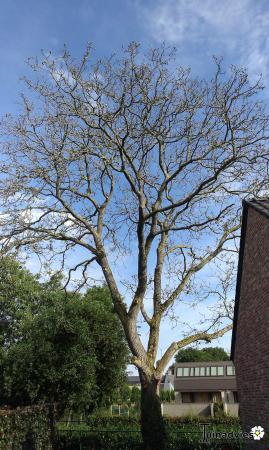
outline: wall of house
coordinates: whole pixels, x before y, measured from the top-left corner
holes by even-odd
[[[195,362],[181,363],[175,364],[175,379],[174,383],[175,391],[184,392],[204,392],[231,391],[237,391],[236,382],[236,376],[232,375],[226,375],[227,371],[227,367],[233,367],[233,363],[230,361],[215,361],[213,362]],[[207,368],[212,366],[217,367],[223,367],[223,376],[178,376],[178,370],[185,368],[191,368],[200,367]]]
[[[235,363],[240,410],[243,431],[249,431],[254,425],[259,425],[269,432],[269,218],[264,216],[249,205],[246,231],[239,307],[235,348]],[[259,448],[267,448],[269,443],[264,447],[260,440]],[[257,447],[257,443],[253,443],[253,448]]]
[[[233,391],[229,390],[226,390],[221,392],[221,398],[223,402],[223,403],[227,403],[232,404],[237,403],[237,393]]]
[[[175,390],[182,392],[186,391],[187,392],[196,392],[200,391],[205,392],[215,392],[223,390],[237,391],[236,381],[235,377],[198,377],[187,377],[185,378],[175,378]]]
[[[163,403],[162,405],[163,415],[165,415],[171,417],[182,417],[191,415],[195,415],[210,416],[211,412],[210,403],[206,404],[207,403],[190,403],[192,404],[184,403],[177,403],[171,404],[167,403]]]
[[[231,404],[233,403],[224,403],[224,410],[227,415],[232,416],[238,417],[239,409],[239,404],[237,403]]]

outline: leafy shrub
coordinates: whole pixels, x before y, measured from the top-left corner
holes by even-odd
[[[139,405],[141,400],[141,393],[140,389],[136,386],[133,386],[131,390],[131,394],[130,399],[131,403],[134,403]]]
[[[222,424],[226,426],[233,426],[238,428],[240,425],[240,421],[238,417],[231,416],[217,417],[207,417],[194,415],[190,415],[190,416],[167,418],[165,420],[168,424],[172,424],[180,426],[180,425],[185,424],[194,423],[192,424],[209,423],[215,425]]]
[[[68,427],[65,425],[59,425],[59,437],[58,450],[73,450],[78,448],[81,442],[87,449],[106,450],[121,450],[142,449],[142,439],[140,431],[140,423],[137,418],[113,417],[108,418],[102,417],[88,418],[87,424],[81,424],[76,427]],[[223,449],[223,442],[214,442],[214,446],[201,442],[202,434],[202,427],[198,426],[203,422],[210,423],[212,429],[220,431],[239,431],[239,424],[238,420],[230,417],[222,420],[215,418],[190,418],[166,418],[165,421],[168,438],[167,445],[165,450],[175,449],[184,450],[190,450]],[[229,450],[235,450],[240,449],[240,441],[232,441],[229,444]]]
[[[175,400],[175,394],[174,390],[170,391],[161,391],[160,394],[160,400],[163,402],[167,402],[171,403],[170,402]]]
[[[160,400],[163,402],[170,402],[171,400],[171,396],[170,391],[161,391],[160,394]]]
[[[36,406],[34,407],[28,407],[12,409],[4,409],[0,410],[0,450],[21,450],[23,444],[25,448],[35,448],[35,450],[51,450],[53,446],[52,442],[54,438],[53,419],[54,408],[52,409],[46,406]]]
[[[213,404],[213,408],[214,416],[216,417],[223,418],[225,415],[224,411],[224,407],[223,402],[216,402]]]

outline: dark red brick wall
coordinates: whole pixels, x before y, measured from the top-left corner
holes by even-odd
[[[241,290],[235,347],[235,364],[240,407],[240,415],[243,431],[249,431],[251,427],[258,425],[262,426],[269,437],[269,218],[264,216],[249,205],[248,212],[241,284]],[[255,441],[250,448],[264,448],[269,449],[269,441],[265,442]]]

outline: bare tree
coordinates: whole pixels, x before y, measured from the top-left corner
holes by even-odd
[[[89,45],[80,61],[73,60],[66,50],[60,58],[44,54],[41,62],[30,60],[35,76],[25,80],[33,96],[31,100],[23,95],[23,112],[17,117],[7,116],[2,123],[2,154],[0,164],[1,243],[3,253],[24,247],[41,255],[60,255],[63,267],[70,252],[80,247],[86,256],[69,271],[81,270],[82,283],[93,264],[100,267],[112,296],[116,312],[121,320],[132,355],[132,362],[138,369],[141,381],[141,402],[142,432],[146,448],[164,448],[164,430],[158,393],[161,377],[170,360],[180,348],[198,341],[209,341],[222,336],[233,326],[223,312],[224,308],[199,330],[172,343],[157,361],[157,354],[161,321],[192,287],[198,274],[206,267],[211,267],[217,256],[223,258],[231,250],[240,228],[240,199],[250,195],[259,196],[268,187],[268,116],[258,94],[263,89],[260,80],[251,85],[245,70],[232,67],[227,74],[222,71],[221,61],[216,60],[215,76],[208,81],[192,77],[190,71],[175,67],[173,51],[164,47],[152,50],[142,56],[138,44],[131,44],[119,60],[114,57],[91,64],[91,49]],[[127,305],[124,301],[121,288],[114,271],[117,261],[110,262],[114,252],[130,253],[136,266],[131,302]],[[142,318],[149,330],[148,346],[143,347],[136,323]],[[144,299],[151,296],[150,308]]]

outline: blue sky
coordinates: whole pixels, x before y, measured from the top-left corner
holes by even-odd
[[[252,77],[262,72],[266,81],[268,74],[269,26],[269,6],[267,0],[202,0],[113,0],[77,0],[76,2],[68,0],[24,0],[10,0],[1,4],[0,27],[0,55],[1,59],[0,76],[1,113],[14,108],[19,88],[18,79],[26,70],[25,61],[27,57],[37,55],[41,49],[50,50],[56,55],[66,42],[73,55],[79,55],[87,41],[93,41],[97,56],[108,55],[126,45],[132,40],[138,40],[146,47],[155,45],[165,41],[178,47],[178,60],[180,64],[191,66],[195,74],[206,75],[211,67],[211,55],[224,56],[226,64],[235,63],[248,67]]]
[[[146,48],[165,42],[177,47],[177,63],[186,66],[191,66],[194,74],[204,77],[210,76],[212,64],[212,55],[223,56],[225,65],[235,64],[247,67],[251,78],[256,78],[258,74],[263,73],[265,85],[269,84],[269,3],[265,0],[190,0],[79,0],[75,1],[65,0],[24,0],[11,0],[1,3],[0,28],[0,114],[10,111],[15,113],[18,108],[18,93],[23,87],[19,81],[19,77],[27,73],[28,69],[25,63],[28,57],[38,55],[41,49],[46,51],[51,50],[56,56],[66,43],[73,56],[80,56],[86,43],[92,41],[96,57],[109,56],[112,52],[117,52],[133,40],[139,41]],[[170,324],[166,323],[162,334],[161,348],[165,347],[169,337],[176,336],[176,329],[172,333]],[[217,343],[229,349],[231,336],[227,336]],[[266,88],[264,95],[266,100],[269,92]]]

